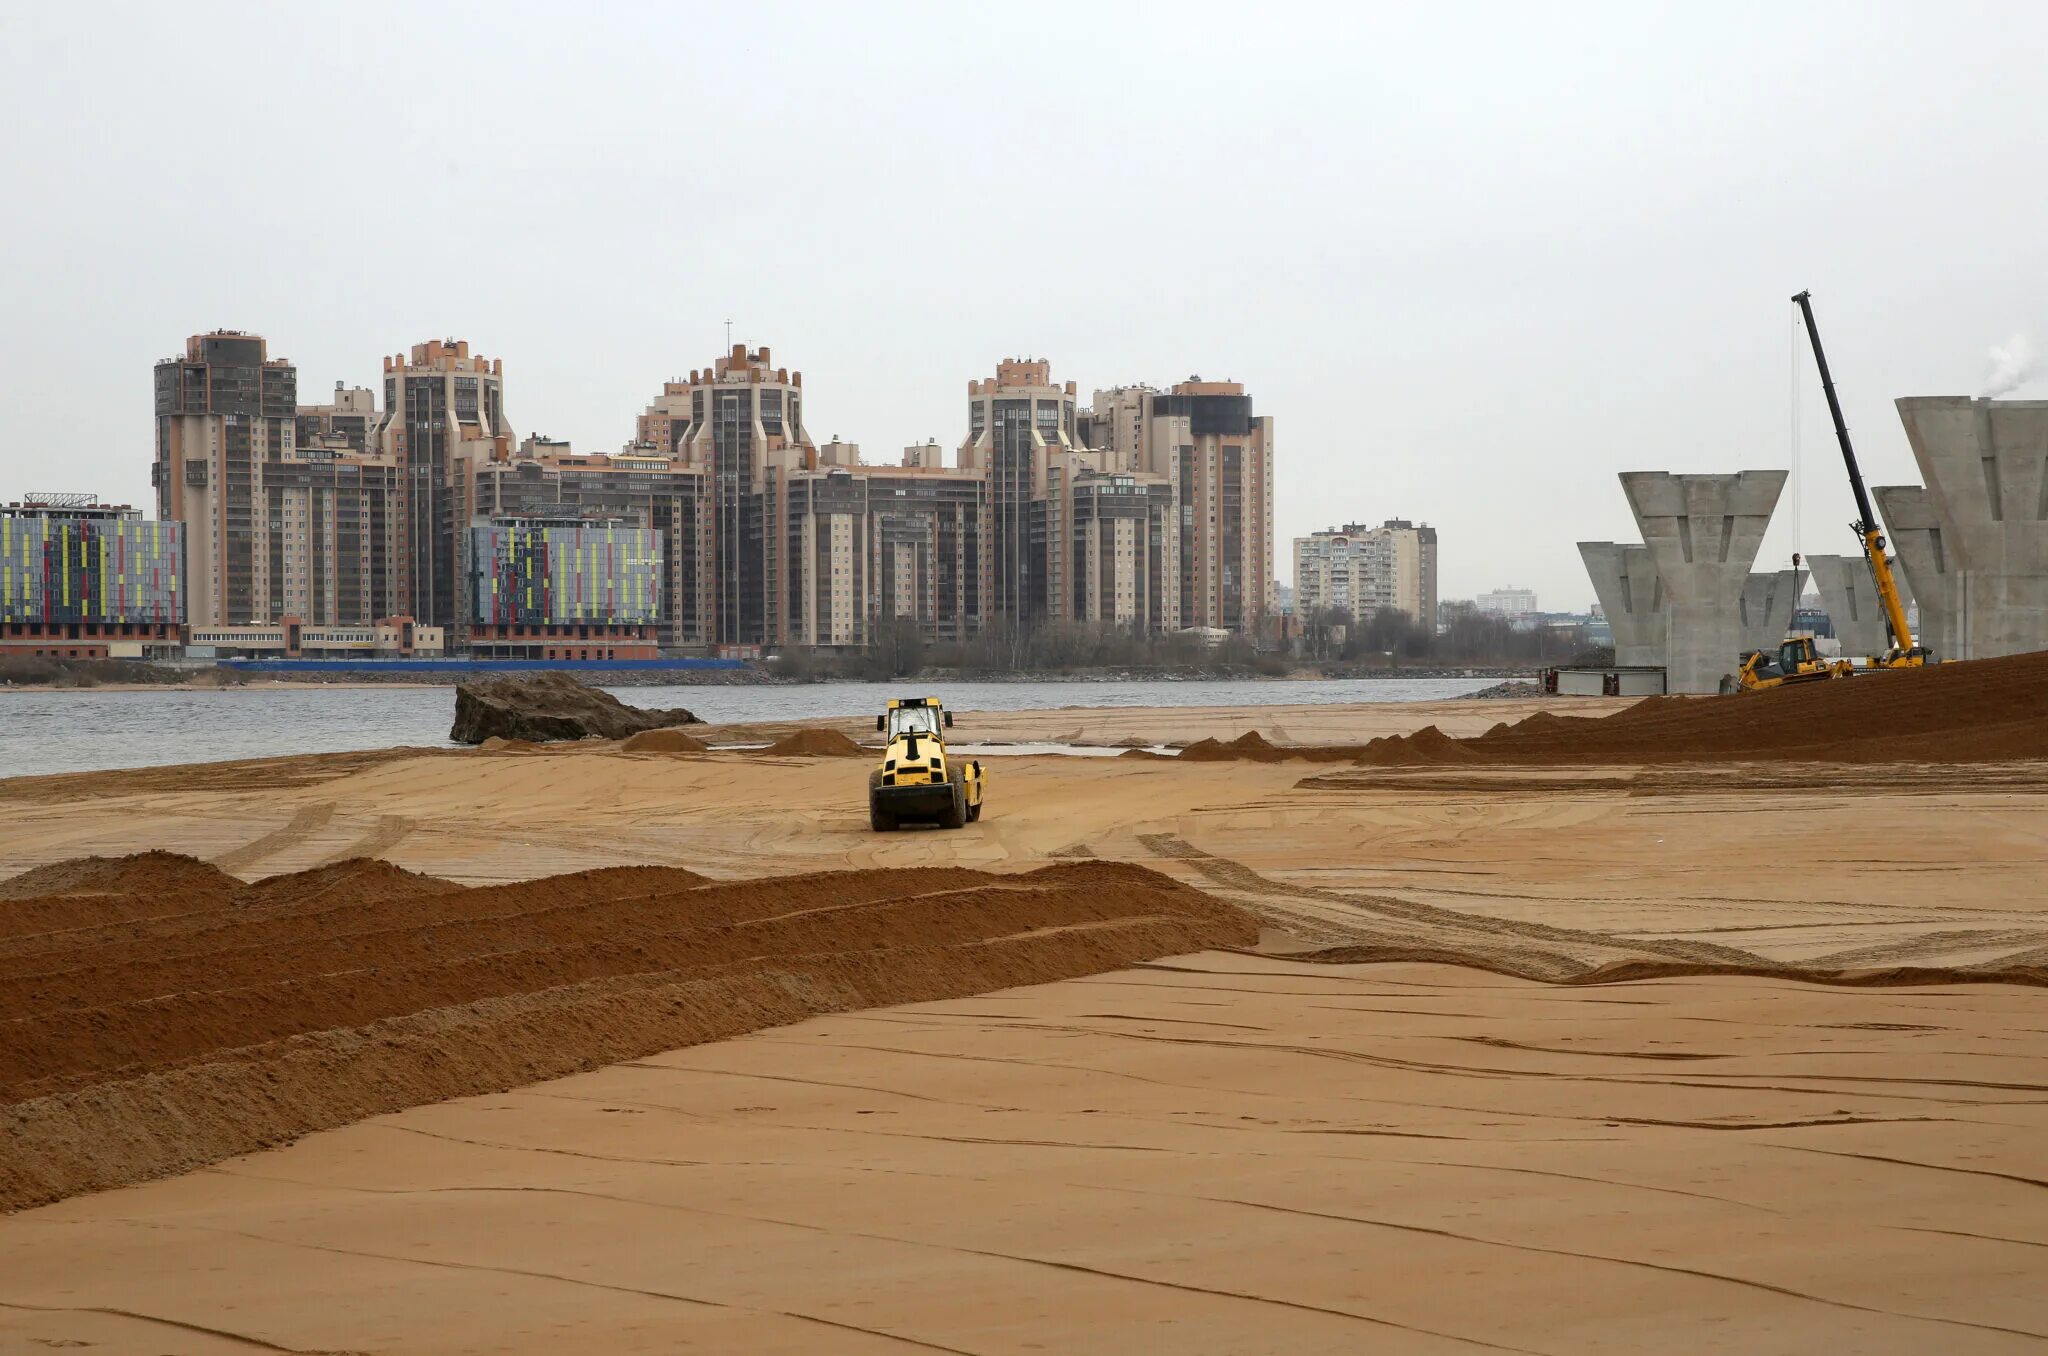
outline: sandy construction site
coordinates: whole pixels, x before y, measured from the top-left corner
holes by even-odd
[[[753,752],[646,753],[607,743],[483,752],[389,751],[0,782],[0,1210],[0,1349],[168,1352],[948,1351],[2023,1351],[2048,1339],[2048,684],[2032,662],[1992,661],[1733,699],[962,715],[961,740],[1200,744],[1183,758],[989,755],[988,816],[960,831],[869,832],[862,759]],[[751,743],[787,730],[691,731]]]

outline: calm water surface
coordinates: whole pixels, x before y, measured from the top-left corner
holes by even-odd
[[[0,777],[375,748],[397,745],[447,747],[454,702],[454,686],[432,688],[364,687],[132,691],[0,691]],[[848,683],[759,686],[668,686],[615,689],[616,695],[636,706],[685,707],[711,722],[790,721],[869,715],[906,689],[937,696],[956,711],[1013,711],[1084,707],[1260,706],[1444,699],[1470,694],[1497,680],[1477,679],[1369,679],[1291,682],[1172,681],[864,684]]]

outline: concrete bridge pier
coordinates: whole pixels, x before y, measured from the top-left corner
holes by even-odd
[[[1608,542],[1581,542],[1577,545],[1614,638],[1615,664],[1625,667],[1661,667],[1665,666],[1666,620],[1662,588],[1650,550],[1643,545]]]
[[[1744,635],[1744,648],[1775,651],[1788,633],[1798,601],[1803,592],[1806,575],[1804,571],[1786,569],[1773,572],[1751,573],[1745,582],[1740,599],[1740,610]]]
[[[1889,546],[1895,553],[1918,609],[1917,642],[1932,649],[1939,660],[1970,658],[1957,623],[1956,600],[1962,592],[1962,571],[1956,563],[1933,500],[1925,486],[1874,486],[1872,493],[1884,522]]]
[[[1667,690],[1677,693],[1712,693],[1737,669],[1745,638],[1741,606],[1744,587],[1787,475],[1783,470],[1751,470],[1734,474],[1676,475],[1665,472],[1622,472],[1620,479],[1662,584],[1667,614]]]
[[[1944,544],[1962,570],[1952,602],[1960,649],[1978,659],[2048,649],[2048,401],[2009,401],[1952,397],[1907,397],[1895,402],[1942,528]]]

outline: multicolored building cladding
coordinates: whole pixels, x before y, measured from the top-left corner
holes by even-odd
[[[186,616],[183,590],[184,538],[181,523],[144,520],[129,507],[73,502],[0,505],[0,651],[58,658],[104,658],[112,654],[140,655],[145,647],[176,645]]]
[[[657,628],[662,617],[662,533],[615,521],[598,522],[532,517],[505,517],[471,529],[471,605],[468,628],[471,653],[479,657],[566,659],[654,658],[658,655]]]

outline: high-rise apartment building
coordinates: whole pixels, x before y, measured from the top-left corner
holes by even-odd
[[[959,448],[958,465],[985,476],[989,489],[989,534],[983,546],[986,614],[1025,628],[1064,615],[1070,525],[1046,519],[1045,503],[1048,486],[1056,480],[1071,483],[1072,475],[1093,463],[1073,459],[1082,448],[1077,438],[1074,382],[1055,386],[1047,360],[1005,359],[992,379],[969,381],[969,433]]]
[[[975,471],[939,466],[929,444],[906,449],[901,466],[870,465],[860,462],[856,446],[834,440],[818,450],[816,466],[791,473],[786,518],[789,526],[787,627],[783,643],[839,647],[869,645],[897,618],[909,621],[934,640],[960,640],[978,630],[982,620],[981,557],[988,530],[987,478]]]
[[[703,475],[705,514],[697,534],[705,567],[694,574],[701,592],[696,604],[709,619],[709,638],[719,646],[746,649],[780,643],[789,626],[785,551],[788,538],[787,497],[790,474],[816,464],[817,452],[803,424],[802,374],[773,366],[769,348],[749,351],[743,343],[681,382],[670,382],[638,421],[639,439]]]
[[[195,626],[266,622],[279,614],[281,580],[272,577],[272,520],[265,490],[267,469],[289,451],[295,437],[296,369],[287,361],[270,359],[262,336],[226,330],[189,337],[184,355],[163,360],[155,368],[156,457],[152,472],[160,518],[186,525],[186,605]]]
[[[404,522],[398,554],[398,587],[407,615],[428,626],[461,627],[466,610],[463,605],[472,538],[468,530],[478,508],[471,498],[476,466],[509,455],[511,435],[504,411],[502,361],[472,355],[468,342],[452,339],[415,344],[409,353],[384,358],[384,414],[379,449],[393,460],[403,481]]]
[[[407,613],[408,601],[400,594],[399,546],[405,526],[404,482],[395,457],[380,446],[381,416],[372,390],[337,385],[331,405],[296,407],[294,442],[265,467],[264,492],[270,530],[269,577],[272,582],[272,619],[288,615],[314,626],[366,626]]]
[[[1355,523],[1295,538],[1295,613],[1303,618],[1321,609],[1341,609],[1360,621],[1385,608],[1401,611],[1420,626],[1434,630],[1437,606],[1436,532],[1431,526],[1395,518],[1374,529]]]
[[[1163,479],[1124,471],[1087,471],[1073,480],[1069,497],[1072,527],[1072,595],[1068,616],[1075,621],[1160,633],[1170,630],[1177,584],[1170,566],[1176,526],[1172,489]]]
[[[1147,387],[1122,387],[1096,392],[1082,425],[1084,440],[1105,453],[1105,468],[1152,474],[1171,486],[1177,520],[1170,570],[1176,585],[1173,626],[1256,631],[1273,608],[1273,420],[1257,414],[1241,383],[1190,378],[1163,392]]]

